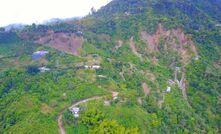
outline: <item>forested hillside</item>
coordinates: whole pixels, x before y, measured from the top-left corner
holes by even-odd
[[[46,134],[63,133],[120,134],[173,133],[221,133],[221,126],[221,18],[221,1],[217,0],[114,0],[97,11],[79,20],[67,21],[44,25],[38,25],[34,24],[17,30],[6,31],[2,27],[0,31],[0,133],[41,133]],[[71,106],[79,108],[80,112],[72,113]],[[36,54],[42,54],[35,59]]]

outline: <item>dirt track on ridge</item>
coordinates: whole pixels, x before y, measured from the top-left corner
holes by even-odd
[[[84,99],[82,100],[74,103],[69,107],[75,107],[81,104],[85,103],[89,101],[102,99],[104,96],[95,96],[90,98]],[[62,119],[62,115],[65,110],[64,110],[60,112],[58,116],[57,120],[59,131],[60,134],[66,134],[65,130],[63,126]]]

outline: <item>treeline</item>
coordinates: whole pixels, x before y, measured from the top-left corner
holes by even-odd
[[[19,39],[16,33],[11,31],[5,32],[4,30],[0,30],[0,44],[14,42],[19,40]]]
[[[22,28],[22,32],[28,32],[32,33],[33,31],[33,33],[37,32],[41,32],[45,33],[48,32],[52,32],[52,31],[56,33],[57,32],[65,32],[69,33],[70,32],[74,33],[78,32],[81,27],[80,25],[76,24],[72,23],[74,24],[70,24],[63,22],[59,22],[54,24],[49,25],[45,25],[39,24],[41,25],[36,25],[34,22],[32,25],[26,26],[23,30]]]

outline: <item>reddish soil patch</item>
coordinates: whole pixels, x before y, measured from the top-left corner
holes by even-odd
[[[182,62],[185,63],[190,60],[191,57],[197,55],[197,51],[196,47],[193,42],[190,36],[189,35],[185,35],[183,30],[179,28],[177,29],[168,30],[164,29],[162,25],[160,24],[159,23],[157,30],[154,34],[150,34],[147,32],[143,31],[140,35],[142,40],[147,44],[148,48],[148,52],[151,53],[159,52],[161,48],[160,49],[160,44],[163,39],[163,49],[166,50],[172,49],[173,50],[178,51],[179,54],[182,59]]]
[[[56,49],[62,51],[75,55],[78,55],[78,50],[82,45],[84,40],[82,36],[77,36],[76,34],[72,33],[52,33],[50,34],[46,34],[48,35],[39,38],[34,41],[36,43],[41,44],[45,46],[51,47]]]
[[[144,91],[145,96],[149,95],[150,94],[150,90],[147,84],[146,83],[142,83],[143,93]]]

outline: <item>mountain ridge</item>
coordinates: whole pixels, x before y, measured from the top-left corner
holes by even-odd
[[[220,133],[221,113],[221,81],[220,77],[221,71],[221,30],[218,25],[220,23],[221,1],[217,0],[198,0],[194,1],[188,0],[114,0],[106,6],[81,19],[67,22],[60,22],[48,25],[30,25],[20,29],[6,32],[1,30],[0,35],[0,133],[60,133],[56,119],[57,117],[67,133],[102,133],[106,131],[116,134],[120,132],[125,134],[168,133]],[[102,96],[103,100],[96,100],[77,106],[80,110],[78,118],[74,118],[74,114],[67,107],[74,103],[94,96]],[[32,54],[43,50],[48,53],[37,60],[32,59]],[[49,69],[43,72],[41,68]]]

